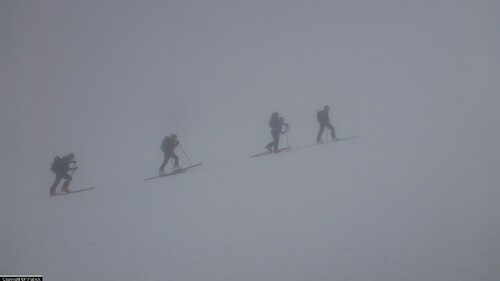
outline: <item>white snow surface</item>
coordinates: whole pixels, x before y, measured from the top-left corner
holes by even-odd
[[[47,190],[38,189],[29,195],[9,191],[11,216],[3,218],[3,237],[1,270],[5,273],[41,273],[49,280],[86,280],[90,274],[103,279],[180,280],[483,280],[496,280],[499,275],[498,198],[499,192],[496,186],[486,182],[485,177],[499,177],[474,168],[474,161],[448,159],[443,155],[428,155],[425,150],[406,158],[404,150],[378,149],[369,138],[362,136],[352,140],[328,144],[260,158],[235,157],[223,163],[210,161],[183,174],[146,182],[139,178],[118,178],[116,184],[98,185],[95,190],[52,198],[47,195]],[[75,174],[75,186],[85,185]],[[15,210],[19,208],[30,210],[15,216]]]
[[[500,93],[500,1],[283,1],[279,0],[235,1],[70,1],[51,0],[45,1],[0,1],[0,274],[41,274],[50,281],[76,280],[277,281],[500,281]],[[292,127],[287,137],[282,135],[281,147],[288,143],[295,148],[314,143],[318,127],[315,113],[327,103],[338,137],[360,136],[354,139],[250,159],[250,155],[261,152],[271,139],[267,122],[272,112],[278,111]],[[163,157],[159,147],[164,136],[175,132],[191,161],[204,163],[182,174],[144,182],[157,173]],[[73,152],[78,162],[71,189],[96,186],[95,190],[55,197],[47,195],[55,175],[49,170],[53,157]],[[176,151],[183,167],[189,162],[179,146]]]

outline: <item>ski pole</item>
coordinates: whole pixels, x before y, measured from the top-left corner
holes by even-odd
[[[72,170],[70,176],[72,176],[76,170],[77,169],[73,169],[75,170]],[[75,166],[74,162],[73,164],[73,167],[71,168],[75,168]]]
[[[182,147],[182,144],[181,146],[179,142],[179,148],[180,146],[181,150],[186,157],[191,166],[192,166],[192,164],[189,158],[185,152]]]

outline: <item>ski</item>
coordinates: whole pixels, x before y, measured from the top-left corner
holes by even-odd
[[[91,190],[95,188],[96,187],[90,187],[88,188],[80,189],[67,192],[59,192],[52,194],[49,195],[51,196],[55,196],[71,194],[85,191]]]
[[[332,143],[336,142],[341,141],[352,139],[358,137],[358,135],[353,136],[344,138],[337,138],[331,141],[325,142],[316,143],[312,144],[297,146],[298,147],[294,147],[290,150],[296,150],[308,148],[315,146],[321,145],[324,144]]]
[[[352,139],[358,137],[357,135],[353,136],[344,138],[338,138],[331,140],[333,141],[326,142],[324,143],[329,143],[341,141],[346,140]],[[324,144],[323,142],[322,144]]]
[[[274,152],[269,151],[253,155],[249,156],[252,158],[265,155],[278,153],[290,150],[291,146],[287,146],[289,147],[282,148],[275,152],[273,151]]]
[[[194,167],[200,166],[202,164],[201,162],[187,167],[181,168],[170,173],[161,174],[156,176],[144,179],[145,181],[154,179],[168,176],[177,174],[186,172],[186,170],[187,170]]]

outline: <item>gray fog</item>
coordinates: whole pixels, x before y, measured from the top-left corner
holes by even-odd
[[[218,179],[225,183],[220,186],[248,187],[244,173],[258,173],[258,166],[246,161],[249,155],[262,151],[270,138],[267,122],[272,112],[278,111],[290,125],[289,141],[292,146],[314,143],[317,131],[316,110],[327,104],[338,136],[360,135],[348,148],[356,161],[342,172],[356,180],[348,190],[384,187],[377,194],[388,201],[427,203],[432,201],[432,214],[447,210],[448,195],[454,198],[451,209],[459,216],[462,203],[483,216],[467,217],[479,225],[476,238],[480,239],[488,256],[477,255],[474,265],[480,269],[467,276],[471,280],[498,280],[500,259],[500,193],[499,188],[500,144],[500,1],[461,1],[442,0],[316,1],[255,0],[251,1],[119,1],[3,0],[0,4],[0,251],[9,254],[0,258],[0,273],[26,274],[45,267],[43,252],[38,259],[16,254],[22,242],[16,235],[16,228],[36,232],[49,226],[40,218],[53,213],[53,202],[63,198],[46,198],[54,177],[49,165],[54,157],[74,152],[79,165],[72,187],[97,186],[96,190],[113,189],[123,199],[132,185],[142,186],[142,179],[156,174],[163,158],[159,146],[165,134],[176,133],[190,158],[202,161],[207,177],[191,182],[190,188],[205,183],[215,188]],[[273,271],[257,264],[253,269],[232,269],[235,274],[246,274],[246,278],[216,275],[223,269],[213,269],[210,279],[243,280],[291,280],[290,276],[255,275],[251,273]],[[305,152],[289,161],[302,161],[303,172],[287,171],[286,161],[277,173],[281,175],[293,174],[295,181],[314,185],[316,178],[306,178],[315,169],[313,157]],[[338,280],[452,280],[450,278],[407,273],[391,275],[359,275]],[[73,206],[97,207],[91,199],[77,199]],[[176,273],[177,280],[193,280],[202,276]],[[332,169],[330,177],[318,183],[334,183],[340,175]],[[349,161],[349,153],[331,155],[340,162]],[[442,225],[430,220],[418,225],[437,229]],[[314,274],[303,275],[301,280],[325,280]],[[222,188],[216,193],[233,195],[237,192]],[[394,267],[412,268],[411,258],[406,265],[395,263]],[[326,257],[321,256],[303,262],[313,264]],[[421,188],[426,190],[425,197],[412,193]],[[359,266],[369,272],[371,266],[359,261]],[[411,187],[410,195],[401,191],[400,186]],[[383,214],[398,213],[397,209],[388,208]],[[264,238],[255,240],[257,245],[267,245]],[[109,272],[123,270],[118,263]],[[245,219],[236,215],[233,220],[243,223]],[[343,220],[357,219],[346,213]],[[359,212],[370,210],[359,204]],[[404,251],[404,244],[392,248]],[[422,241],[433,241],[431,234]],[[52,255],[63,257],[62,250]],[[234,174],[224,174],[225,167]],[[263,180],[259,186],[272,182]]]

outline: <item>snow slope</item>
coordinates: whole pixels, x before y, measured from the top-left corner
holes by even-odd
[[[26,206],[32,210],[22,218],[8,223],[8,244],[3,246],[2,272],[43,274],[48,280],[86,280],[90,274],[103,279],[182,280],[473,280],[497,280],[499,274],[498,201],[499,191],[492,184],[479,184],[484,176],[495,177],[499,175],[469,173],[472,163],[466,161],[444,166],[437,172],[428,162],[446,161],[439,156],[424,153],[407,159],[399,155],[405,151],[382,150],[373,154],[374,144],[362,136],[349,141],[328,144],[260,158],[233,158],[227,166],[209,162],[184,174],[146,182],[138,178],[127,183],[99,186],[94,191],[52,198],[43,190],[31,197],[15,197],[16,206]]]

